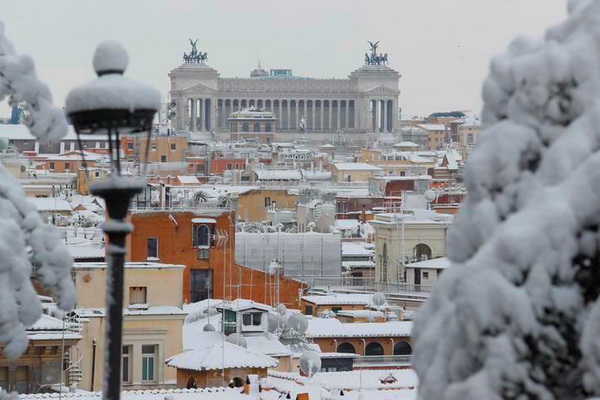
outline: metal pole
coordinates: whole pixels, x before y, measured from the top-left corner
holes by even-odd
[[[121,392],[121,363],[122,341],[124,266],[126,250],[125,244],[126,236],[133,230],[133,226],[125,221],[128,209],[132,199],[138,193],[142,192],[144,186],[123,184],[122,180],[127,180],[118,176],[113,176],[102,185],[92,186],[91,193],[104,199],[107,209],[109,219],[102,228],[108,236],[109,243],[107,254],[107,281],[105,343],[104,371],[105,375],[102,394],[104,400],[119,400]]]

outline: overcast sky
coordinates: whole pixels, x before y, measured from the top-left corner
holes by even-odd
[[[166,99],[168,88],[168,71],[180,65],[182,52],[189,51],[188,38],[199,39],[197,48],[209,53],[209,65],[217,69],[223,77],[246,77],[256,65],[258,53],[264,68],[292,68],[295,75],[322,78],[343,78],[363,64],[368,40],[380,40],[379,51],[389,54],[390,66],[402,74],[400,103],[404,116],[428,114],[435,111],[463,109],[479,112],[481,107],[480,88],[492,55],[504,51],[511,39],[520,34],[541,37],[545,28],[565,18],[566,1],[559,0],[194,0],[0,0],[0,20],[4,21],[6,33],[20,53],[30,53],[36,61],[39,76],[50,85],[56,103],[62,105],[69,89],[94,77],[91,60],[95,45],[106,38],[120,40],[129,51],[131,61],[127,76],[156,85]],[[0,112],[6,114],[7,107],[3,105]]]

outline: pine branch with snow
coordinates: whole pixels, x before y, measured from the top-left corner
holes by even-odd
[[[577,399],[600,394],[600,301],[600,81],[600,0],[581,0],[569,2],[569,19],[548,30],[543,40],[535,41],[519,38],[510,45],[507,53],[494,58],[483,90],[485,131],[477,148],[468,161],[466,180],[469,195],[448,235],[448,255],[454,266],[443,275],[430,299],[417,316],[413,333],[416,342],[414,364],[420,379],[420,399]]]
[[[75,299],[74,285],[71,276],[72,258],[53,227],[43,223],[34,205],[27,201],[24,191],[17,181],[4,167],[0,165],[0,342],[5,344],[3,352],[8,358],[16,358],[26,351],[28,343],[26,329],[40,318],[42,310],[40,302],[31,281],[32,273],[41,284],[53,290],[58,300],[59,308],[68,312],[74,307]],[[46,85],[37,80],[31,58],[16,55],[13,47],[4,36],[2,24],[0,22],[0,100],[9,95],[10,104],[23,103],[29,113],[28,126],[31,133],[40,141],[48,141],[59,140],[68,131],[63,111],[52,106],[50,93]]]

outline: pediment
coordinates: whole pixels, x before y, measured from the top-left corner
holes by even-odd
[[[213,93],[217,92],[213,89],[203,84],[199,83],[192,86],[186,89],[181,90],[181,93],[186,94],[207,93]]]
[[[397,95],[400,93],[399,92],[388,87],[382,85],[377,87],[368,90],[368,91],[365,92],[368,94],[382,94]]]

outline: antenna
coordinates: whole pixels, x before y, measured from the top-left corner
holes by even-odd
[[[314,351],[310,350],[303,353],[300,358],[300,368],[303,373],[310,377],[312,377],[316,373],[320,371],[321,367],[321,359],[319,354]]]

